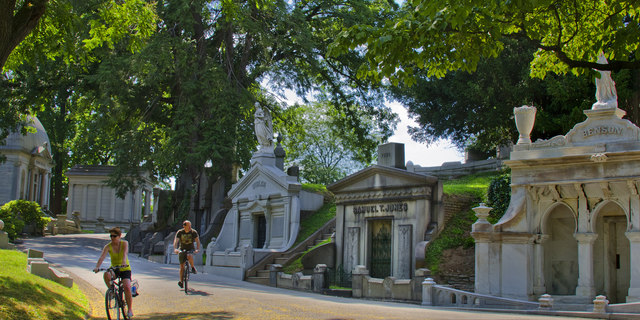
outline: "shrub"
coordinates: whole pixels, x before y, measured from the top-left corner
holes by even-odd
[[[490,213],[488,221],[495,224],[504,214],[509,206],[511,193],[511,173],[506,173],[497,177],[496,177],[490,182],[487,194],[488,205],[494,209]]]
[[[3,205],[0,209],[0,218],[5,224],[5,230],[11,240],[14,240],[22,230],[26,224],[33,224],[37,230],[42,230],[51,219],[44,215],[38,203],[32,201],[20,200],[13,200]]]

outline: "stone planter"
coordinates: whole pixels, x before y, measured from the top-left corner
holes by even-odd
[[[524,106],[514,108],[514,111],[516,126],[519,133],[519,138],[517,144],[529,144],[532,142],[530,138],[530,134],[533,128],[537,109],[533,106],[528,106],[524,105]]]

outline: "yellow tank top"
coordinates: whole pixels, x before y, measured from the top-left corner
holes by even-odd
[[[120,268],[120,271],[131,271],[131,267],[127,258],[127,261],[123,262],[124,254],[123,248],[124,248],[122,241],[121,240],[120,245],[119,252],[115,253],[112,247],[112,243],[109,243],[109,252],[111,260],[111,266],[129,265],[129,266],[124,268]]]

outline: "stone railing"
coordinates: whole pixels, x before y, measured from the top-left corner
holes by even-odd
[[[492,296],[474,293],[455,289],[445,286],[438,285],[430,278],[426,278],[422,284],[422,304],[429,306],[463,307],[476,308],[498,308],[521,309],[535,309],[544,308],[545,305],[541,303],[521,300]]]
[[[315,266],[313,275],[305,275],[300,272],[289,274],[282,272],[282,266],[278,264],[270,265],[270,285],[282,288],[318,292],[322,292],[326,289],[328,282],[326,281],[327,271],[327,266],[324,264],[319,264]]]
[[[422,297],[421,285],[429,271],[426,269],[416,269],[414,279],[396,279],[395,277],[375,278],[369,276],[369,272],[365,266],[359,265],[354,268],[352,275],[352,296],[355,298],[365,298],[384,299],[410,301],[420,301]]]

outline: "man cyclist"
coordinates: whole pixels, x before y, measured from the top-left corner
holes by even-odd
[[[192,254],[187,254],[187,252],[182,252],[179,250],[195,250],[194,253],[198,253],[201,246],[199,238],[197,231],[193,230],[191,227],[191,223],[188,219],[183,222],[183,228],[179,230],[176,234],[173,245],[174,247],[174,252],[179,254],[180,269],[178,285],[181,289],[183,286],[182,282],[186,260],[188,259],[192,267],[192,271],[195,275],[197,272],[193,260]],[[194,248],[194,242],[198,243],[197,244],[197,248]]]
[[[125,298],[128,309],[128,318],[133,317],[132,304],[131,279],[131,269],[128,257],[128,241],[124,240],[121,240],[121,231],[117,226],[109,230],[111,242],[104,246],[103,250],[93,271],[97,273],[102,263],[106,257],[107,253],[110,255],[111,263],[111,267],[126,265],[126,267],[120,268],[115,270],[115,273],[111,272],[104,272],[104,281],[108,289],[114,276],[121,278],[125,289]]]

